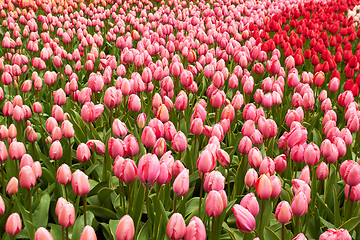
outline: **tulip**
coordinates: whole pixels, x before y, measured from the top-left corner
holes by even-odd
[[[72,203],[67,202],[63,204],[63,205],[60,209],[58,215],[58,219],[59,223],[62,227],[66,228],[73,225],[75,221],[75,209]]]
[[[97,154],[101,155],[105,153],[105,147],[104,143],[98,140],[89,140],[86,144],[90,150],[91,149],[93,152],[94,150]]]
[[[206,238],[206,230],[204,225],[200,218],[194,216],[190,221],[187,227],[186,228],[186,232],[184,238],[186,240],[205,240]]]
[[[124,215],[120,220],[117,227],[115,236],[117,240],[132,240],[135,234],[135,230],[134,223],[132,219],[129,215]]]
[[[172,148],[175,150],[173,151],[181,152],[185,151],[187,147],[187,140],[185,134],[180,131],[174,135],[172,140],[171,142]]]
[[[128,131],[126,126],[125,123],[121,122],[119,119],[115,119],[112,124],[112,130],[115,137],[123,137],[127,135]]]
[[[307,240],[307,239],[303,233],[298,234],[295,238],[292,239],[295,240]]]
[[[218,191],[223,190],[225,185],[225,179],[223,175],[218,171],[213,171],[205,175],[204,188],[204,190],[208,193],[213,190]]]
[[[5,226],[5,229],[8,234],[12,236],[13,236],[19,233],[22,227],[21,221],[20,217],[18,213],[12,213],[7,219]]]
[[[340,167],[340,174],[343,179],[344,179],[345,183],[351,186],[355,186],[359,184],[360,182],[360,177],[359,173],[360,169],[360,165],[356,162],[349,160],[347,160],[343,162]]]
[[[90,226],[88,225],[86,226],[85,226],[81,234],[80,239],[81,240],[97,240],[96,234],[94,229]]]
[[[85,162],[89,160],[91,155],[90,150],[86,144],[82,143],[80,143],[77,148],[76,155],[78,161],[81,162]]]
[[[302,192],[300,192],[296,194],[292,201],[291,206],[292,211],[294,215],[298,216],[302,216],[302,215],[306,214],[306,213],[308,209],[308,204],[306,195]]]
[[[130,159],[125,159],[119,156],[115,158],[113,169],[115,176],[124,182],[129,183],[133,182],[135,180],[137,173],[137,168],[134,161]]]
[[[6,192],[8,195],[12,195],[18,192],[18,179],[16,177],[12,177],[9,181],[6,187]]]
[[[215,156],[208,150],[203,150],[205,151],[201,152],[199,157],[198,158],[196,165],[200,172],[205,173],[209,172],[214,169],[214,168],[216,164],[215,160]]]
[[[63,185],[65,185],[71,182],[72,176],[71,170],[69,166],[67,164],[63,164],[58,168],[57,172],[57,176],[56,178],[59,183]]]
[[[205,210],[208,215],[208,216],[213,217],[219,216],[222,212],[224,208],[223,207],[223,201],[220,192],[213,190],[211,191],[210,191],[207,197],[205,205]]]
[[[258,175],[256,171],[254,169],[250,168],[247,172],[245,176],[244,183],[250,188],[255,186],[256,184],[257,178],[258,180]]]
[[[3,200],[1,196],[0,197],[0,215],[3,215],[5,212],[5,205]]]
[[[290,221],[292,216],[292,210],[289,203],[285,201],[281,201],[277,206],[276,210],[275,211],[275,217],[280,223],[284,224]]]
[[[250,193],[246,195],[241,199],[240,205],[247,209],[255,218],[258,215],[259,211],[259,205],[254,193]]]
[[[73,174],[72,179],[72,187],[74,192],[78,195],[85,195],[89,193],[90,189],[90,184],[88,180],[88,176],[80,170],[76,170]]]
[[[333,239],[350,240],[352,239],[351,235],[349,233],[346,229],[342,229],[342,228],[337,230],[333,229],[329,228],[331,229],[327,229],[327,231],[321,234],[319,238],[319,240]]]
[[[179,213],[174,213],[170,218],[168,222],[166,231],[167,235],[170,239],[182,239],[184,236],[186,232],[186,227],[185,222],[181,214]]]
[[[322,162],[317,166],[316,171],[316,177],[320,180],[324,180],[328,177],[329,173],[329,171],[328,167],[325,162]]]
[[[21,142],[12,142],[9,147],[9,155],[11,159],[21,159],[22,157],[26,152],[24,144]]]
[[[176,178],[173,184],[173,189],[176,195],[181,196],[185,196],[187,193],[189,189],[189,171],[188,169],[184,169]]]
[[[156,155],[152,154],[149,153],[142,156],[139,161],[137,174],[139,179],[142,183],[146,185],[151,184],[155,182],[159,174],[159,170],[160,166],[159,161]]]
[[[154,146],[156,142],[156,136],[154,131],[152,127],[146,126],[143,131],[142,133],[141,140],[144,145],[144,146],[149,148],[154,147]]]
[[[360,186],[358,183],[358,185],[350,187],[350,185],[346,185],[344,190],[345,196],[347,199],[353,202],[356,202],[360,200],[360,194],[359,189],[360,191]],[[350,191],[350,195],[349,193]]]
[[[236,219],[236,224],[239,230],[246,233],[253,231],[255,227],[256,222],[254,217],[247,209],[240,205],[236,204],[235,204],[232,209]]]
[[[49,231],[43,227],[39,227],[35,233],[34,239],[37,240],[53,240],[53,238]]]

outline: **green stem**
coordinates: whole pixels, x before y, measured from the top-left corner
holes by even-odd
[[[199,173],[201,174],[201,182],[200,189],[199,204],[199,218],[201,218],[201,206],[202,196],[204,181],[204,175],[203,173]]]
[[[30,220],[32,223],[32,213],[31,198],[31,192],[29,187],[28,192],[28,198],[29,206]]]
[[[2,183],[3,195],[5,196],[6,187],[4,177],[4,171],[3,162],[1,162],[1,169]]]
[[[282,227],[282,240],[285,240],[285,227],[283,222]]]
[[[229,167],[230,164],[228,164],[227,167],[227,171],[226,180],[225,184],[227,184],[227,196],[230,196],[230,189],[229,176],[230,172]]]
[[[178,197],[175,193],[174,204],[173,213],[176,213],[177,199]]]
[[[83,202],[84,216],[84,226],[88,225],[86,223],[86,195],[84,195],[83,198]]]
[[[128,199],[128,206],[127,213],[128,215],[131,209],[130,208],[131,199],[130,198],[130,185],[131,184],[127,183],[127,187]]]
[[[68,228],[66,226],[66,240],[70,239],[69,238],[68,233]]]
[[[66,185],[62,185],[64,186],[65,195],[67,202],[68,200],[68,195]]]
[[[212,240],[215,240],[215,221],[216,219],[214,215],[212,218]]]
[[[64,227],[62,227],[62,240],[64,240]]]
[[[262,201],[261,210],[260,224],[259,227],[260,232],[262,232],[261,226],[262,228],[262,222],[263,218],[264,208],[265,200],[264,199],[260,200]]]
[[[72,150],[71,143],[71,139],[70,138],[68,139],[69,145],[69,157],[70,161],[69,159],[69,166],[71,170],[72,167]]]

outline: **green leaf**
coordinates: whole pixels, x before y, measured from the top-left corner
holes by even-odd
[[[106,219],[115,219],[117,218],[115,213],[111,210],[100,206],[94,205],[89,205],[85,207],[95,215],[95,216]]]
[[[267,240],[280,240],[280,239],[275,232],[267,227],[265,227],[264,232],[264,239]]]
[[[356,228],[356,227],[360,222],[360,217],[359,216],[351,218],[338,227],[338,229],[343,228],[343,229],[347,229],[350,232]]]
[[[141,229],[138,235],[138,240],[146,240],[151,239],[151,226],[150,221],[147,221],[143,227]]]
[[[75,222],[72,231],[72,239],[76,240],[80,239],[81,234],[85,226],[84,225],[84,215],[83,215],[79,217],[78,217]],[[86,216],[87,224],[91,226],[94,218],[94,214],[92,212],[88,212]]]
[[[36,226],[37,228],[40,227],[44,227],[46,228],[48,222],[50,202],[50,195],[47,193],[45,193],[41,198],[40,203],[38,207],[34,212],[33,217],[33,222]]]
[[[120,220],[110,220],[109,222],[109,226],[112,237],[112,239],[116,239],[116,231],[118,224]]]

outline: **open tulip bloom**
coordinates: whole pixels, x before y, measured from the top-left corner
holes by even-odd
[[[166,239],[205,240],[208,233],[209,239],[359,239],[360,167],[359,163],[360,131],[359,91],[360,79],[360,0],[269,1],[215,0],[100,0],[88,1],[9,0],[0,2],[0,112],[0,165],[1,177],[0,216],[0,238],[43,239],[64,238],[81,239]]]

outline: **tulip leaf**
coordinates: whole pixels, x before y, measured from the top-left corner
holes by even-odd
[[[50,228],[50,232],[54,240],[61,240],[62,238],[62,227],[60,225],[54,224],[49,224]],[[65,235],[65,231],[64,229],[64,233]]]
[[[360,222],[360,217],[358,216],[354,217],[353,217],[348,220],[339,226],[338,229],[346,229],[350,232],[355,229]]]
[[[317,200],[318,200],[317,202],[319,205],[320,212],[321,211],[325,213],[325,216],[323,217],[327,216],[332,221],[334,221],[334,215],[333,213],[328,206],[318,194],[317,195]]]
[[[111,210],[100,206],[93,205],[89,205],[85,207],[95,215],[95,216],[106,219],[115,219],[117,218],[115,213]]]
[[[142,184],[137,181],[135,185],[134,183],[134,189],[138,188],[136,195],[133,196],[136,196],[135,205],[133,205],[134,207],[134,212],[131,212],[131,216],[133,219],[135,227],[136,232],[138,232],[141,218],[143,211],[144,202],[145,196],[145,189]]]
[[[335,184],[333,187],[333,192],[334,208],[335,222],[335,226],[339,226],[340,224],[341,219],[340,214],[339,206],[338,201],[336,190]]]
[[[265,226],[264,233],[264,239],[267,240],[280,240],[279,236],[272,230],[270,228],[266,227]]]
[[[152,239],[151,232],[151,222],[148,220],[143,226],[140,231],[137,237],[138,240],[145,240]]]
[[[73,226],[72,233],[72,239],[76,240],[79,239],[80,239],[81,234],[85,226],[84,225],[84,215],[81,215],[81,216],[77,218]],[[94,214],[92,212],[88,212],[86,216],[87,224],[87,225],[91,226],[94,218]]]
[[[49,209],[50,205],[50,195],[47,193],[45,193],[41,198],[40,203],[38,207],[34,212],[33,217],[33,221],[37,228],[40,227],[46,227],[48,222]]]
[[[109,225],[108,225],[113,239],[116,239],[116,230],[119,223],[119,220],[112,220],[112,218],[109,222]]]
[[[106,202],[104,201],[109,198],[112,192],[113,193],[115,189],[116,188],[110,188],[104,187],[106,188],[101,188],[103,189],[99,190],[98,195],[97,193],[100,202],[102,203]]]

